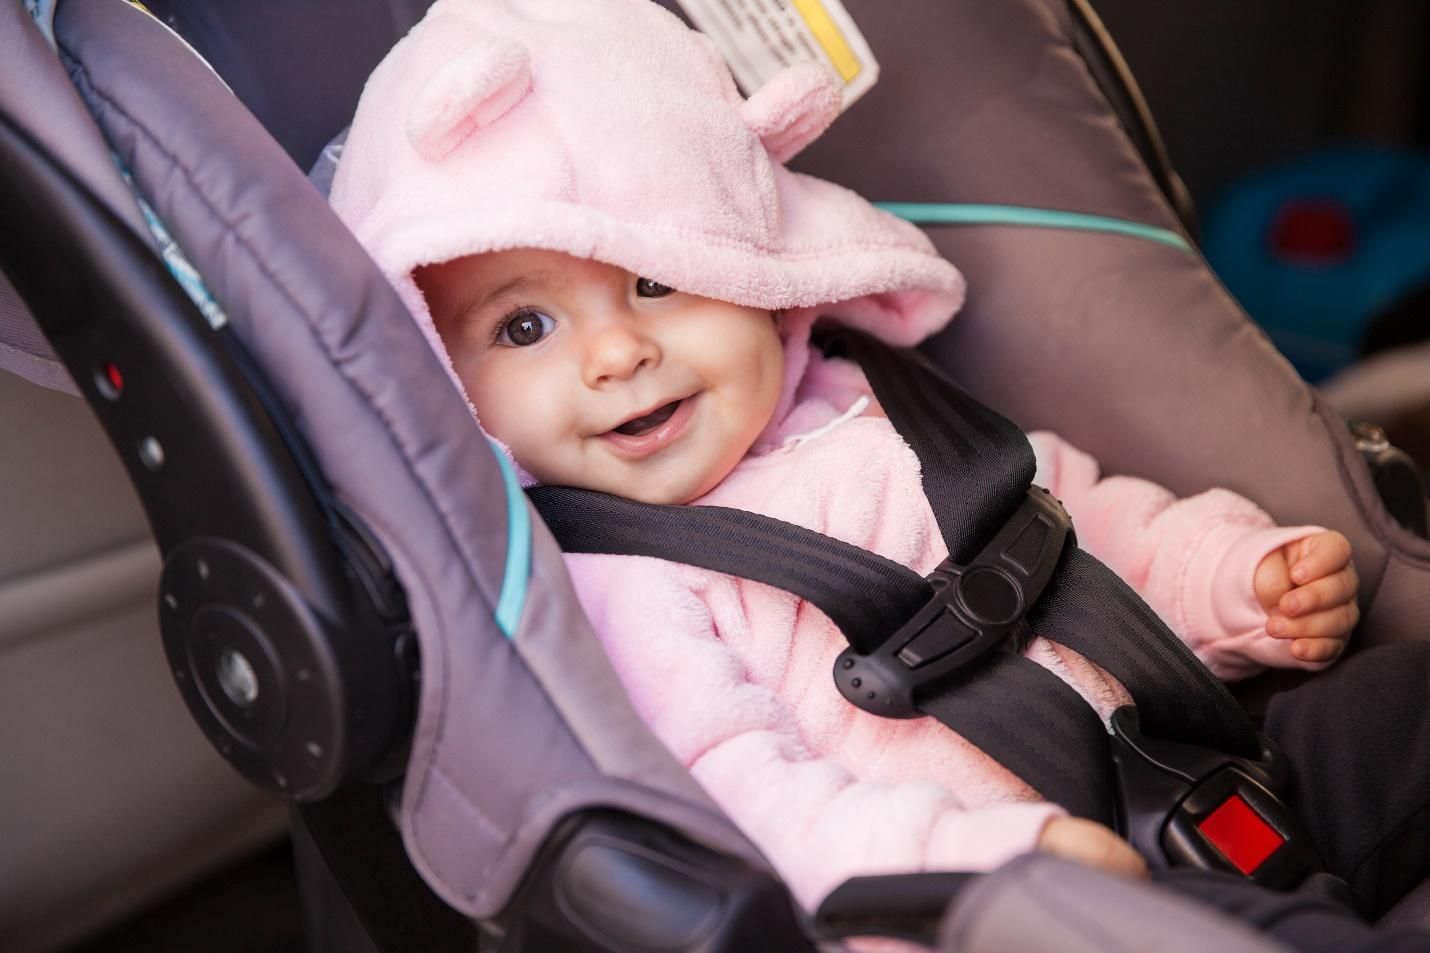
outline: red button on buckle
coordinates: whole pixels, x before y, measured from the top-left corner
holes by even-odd
[[[1197,825],[1199,831],[1243,874],[1250,875],[1285,842],[1284,838],[1252,809],[1240,796],[1234,794]]]

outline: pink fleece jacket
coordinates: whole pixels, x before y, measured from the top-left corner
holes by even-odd
[[[810,907],[851,875],[924,870],[984,870],[1033,848],[1045,822],[1062,811],[973,745],[931,719],[889,721],[856,709],[840,697],[830,676],[835,657],[848,644],[828,617],[803,600],[768,585],[647,557],[567,555],[579,597],[640,715],[725,811],[761,846],[803,904]],[[1181,501],[1149,482],[1127,477],[1100,478],[1096,461],[1050,433],[1031,435],[1038,462],[1037,481],[1063,500],[1074,520],[1080,543],[1134,586],[1211,669],[1225,679],[1244,677],[1266,666],[1315,668],[1290,656],[1288,642],[1270,638],[1251,585],[1255,568],[1266,554],[1315,528],[1277,528],[1260,508],[1230,492],[1215,489]],[[869,549],[926,575],[948,554],[920,485],[918,459],[885,418],[867,410],[867,384],[854,364],[814,357],[801,381],[796,402],[761,444],[698,504],[730,506],[770,515]],[[1024,653],[1077,689],[1105,718],[1128,697],[1109,675],[1069,650],[1036,638]]]

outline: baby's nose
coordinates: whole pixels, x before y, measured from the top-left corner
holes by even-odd
[[[615,381],[627,380],[644,368],[652,367],[660,361],[660,350],[654,339],[641,328],[638,322],[628,319],[618,318],[604,321],[589,331],[586,349],[585,378],[589,386],[596,387]]]

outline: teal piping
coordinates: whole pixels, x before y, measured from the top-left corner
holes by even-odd
[[[1008,225],[1091,231],[1131,236],[1174,247],[1189,253],[1193,251],[1192,246],[1182,235],[1170,230],[1107,217],[1074,212],[1005,205],[882,202],[874,204],[886,211],[919,225]]]
[[[530,571],[532,530],[527,502],[511,464],[504,452],[493,444],[492,449],[501,470],[507,505],[508,525],[506,558],[502,584],[495,613],[495,621],[505,636],[513,640],[520,621],[527,595]]]
[[[501,470],[507,503],[508,539],[503,579],[495,614],[495,622],[508,639],[514,638],[524,607],[528,590],[531,558],[531,523],[525,495],[505,454],[493,445],[493,450]],[[215,330],[227,323],[226,317],[209,292],[198,273],[173,240],[161,220],[140,194],[135,183],[117,154],[110,154],[138,204],[169,271]],[[26,6],[49,43],[54,47],[53,24],[55,0],[25,0]]]

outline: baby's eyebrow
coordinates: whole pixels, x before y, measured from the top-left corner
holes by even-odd
[[[534,289],[548,288],[560,278],[556,273],[545,270],[518,276],[474,297],[472,301],[463,311],[467,314],[477,314],[493,302],[518,292],[528,292]]]

